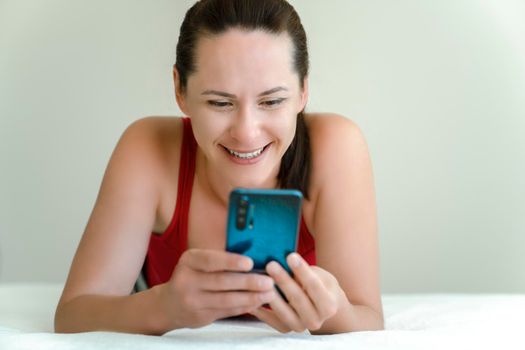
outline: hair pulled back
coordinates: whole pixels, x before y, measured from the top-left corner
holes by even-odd
[[[304,89],[304,79],[308,74],[309,61],[308,56],[306,34],[296,11],[286,0],[199,0],[187,12],[181,26],[176,51],[176,61],[175,65],[179,74],[181,92],[186,91],[188,78],[195,70],[197,40],[202,37],[221,34],[232,28],[239,28],[245,30],[261,30],[276,35],[286,33],[290,36],[293,46],[293,68],[298,75],[300,87]],[[282,158],[278,178],[280,188],[290,188],[299,189],[307,199],[311,166],[311,152],[308,131],[305,123],[304,110],[297,114],[296,129],[294,139]]]

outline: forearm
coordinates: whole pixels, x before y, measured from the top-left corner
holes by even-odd
[[[140,293],[124,296],[83,295],[76,297],[57,308],[55,316],[55,332],[60,333],[69,333],[95,331],[110,331],[156,335],[161,335],[170,330],[170,323],[159,305],[159,297],[160,285]]]
[[[319,335],[324,334],[334,334],[351,332],[356,331],[363,331],[384,330],[384,322],[382,314],[381,314],[370,307],[365,305],[353,305],[348,302],[346,302],[334,316],[326,321],[321,328],[315,331],[311,331],[311,334]]]

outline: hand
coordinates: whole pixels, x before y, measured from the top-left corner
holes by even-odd
[[[251,270],[253,262],[250,258],[237,254],[222,251],[198,249],[188,249],[181,257],[170,280],[160,288],[161,304],[168,317],[168,323],[172,325],[172,329],[186,327],[194,328],[204,326],[218,319],[247,313],[271,301],[275,296],[273,281],[270,277],[253,273],[244,273]]]
[[[316,266],[309,266],[298,253],[293,253],[287,256],[287,262],[294,275],[293,279],[281,265],[274,261],[267,264],[266,270],[287,298],[288,304],[277,292],[275,298],[269,303],[271,310],[261,307],[250,313],[280,332],[286,333],[291,331],[302,332],[306,330],[318,330],[326,320],[335,315],[338,310],[339,306],[346,297],[334,276],[327,271]]]

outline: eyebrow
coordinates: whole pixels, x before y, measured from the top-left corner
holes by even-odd
[[[236,98],[236,95],[225,92],[214,90],[206,90],[200,95],[217,95],[229,98]],[[279,91],[288,91],[288,89],[284,87],[280,86],[264,91],[257,96],[260,97],[272,94]]]

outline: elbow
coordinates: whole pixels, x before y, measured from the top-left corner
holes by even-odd
[[[54,320],[54,333],[73,333],[76,331],[72,327],[71,322],[68,322],[67,303],[59,303],[55,311]]]
[[[56,307],[54,318],[54,332],[57,333],[66,333],[65,329],[63,325],[62,318],[61,309],[60,305]]]
[[[57,333],[68,333],[68,331],[64,318],[63,305],[59,304],[56,309],[55,311],[54,320],[54,332]]]

